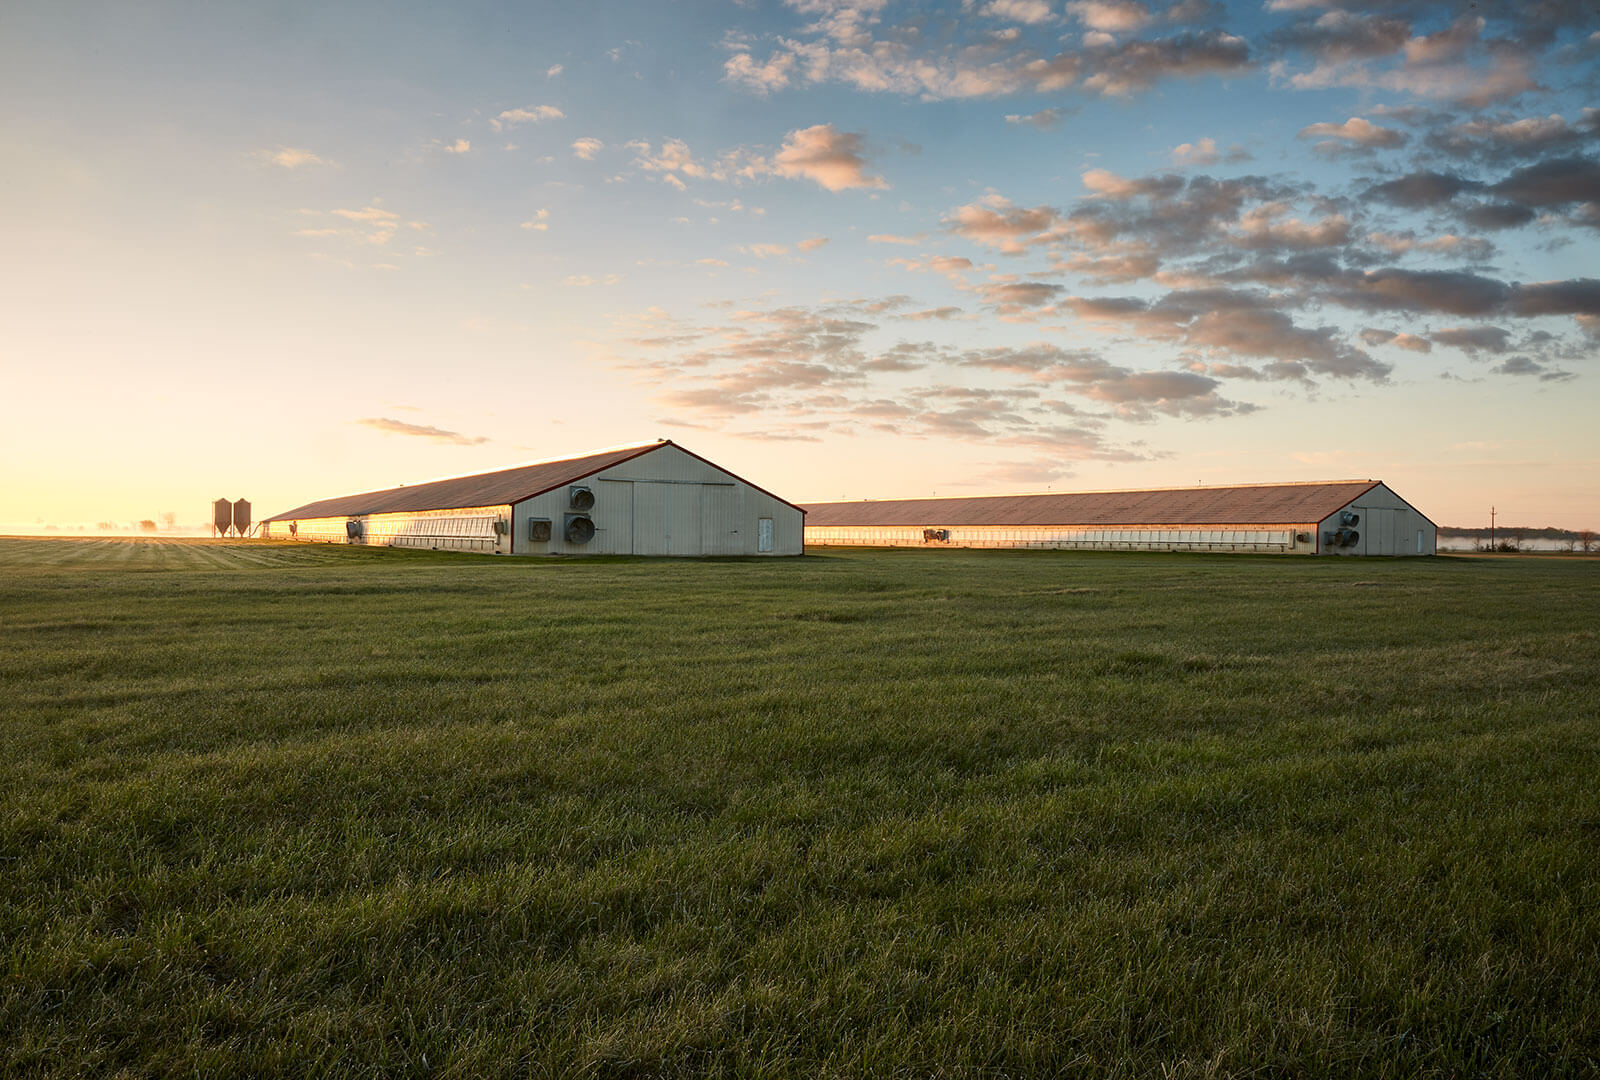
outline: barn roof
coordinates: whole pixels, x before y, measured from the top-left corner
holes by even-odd
[[[291,520],[509,505],[578,480],[672,443],[664,441],[612,450],[574,458],[525,465],[497,471],[320,500],[275,515],[265,521]]]
[[[807,505],[806,526],[900,526],[1191,525],[1292,524],[1320,521],[1381,482],[1372,480],[1002,496],[823,503]]]

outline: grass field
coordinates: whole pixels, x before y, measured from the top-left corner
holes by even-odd
[[[1507,1077],[1596,1075],[1600,1056],[1600,562],[1574,560],[1356,560],[1064,553],[824,551],[786,561],[519,560],[340,546],[0,539],[0,1075],[11,1076]]]

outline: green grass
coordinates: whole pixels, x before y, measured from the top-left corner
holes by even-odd
[[[750,1077],[1591,1076],[1600,1070],[1600,563],[1574,560],[1356,560],[1064,553],[823,551],[795,561],[538,560],[265,544],[0,539],[0,1076],[746,1076]]]

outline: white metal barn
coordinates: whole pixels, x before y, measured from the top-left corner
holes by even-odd
[[[797,555],[803,553],[805,511],[667,440],[574,458],[318,501],[273,516],[263,521],[262,535],[269,538],[510,554],[625,554],[675,556],[750,555]]]
[[[1436,525],[1380,481],[1363,480],[1219,487],[809,504],[804,533],[808,544],[833,545],[1034,548],[1169,551],[1252,552],[1349,555],[1434,555]]]

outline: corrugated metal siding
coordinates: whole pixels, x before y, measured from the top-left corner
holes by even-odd
[[[1380,483],[1347,504],[1333,511],[1318,524],[1324,553],[1336,555],[1397,556],[1436,555],[1437,531],[1433,523],[1385,484]],[[1346,510],[1359,514],[1361,519],[1355,529],[1360,535],[1359,543],[1348,546],[1336,546],[1330,542],[1341,527],[1341,513]]]
[[[654,452],[611,467],[583,481],[596,493],[596,503],[590,514],[596,526],[596,537],[585,545],[567,544],[560,534],[564,517],[570,510],[567,486],[519,503],[513,508],[518,554],[624,554],[690,556],[712,555],[799,554],[804,544],[803,515],[796,507],[677,446],[667,443]],[[530,519],[551,519],[555,533],[547,544],[528,542]],[[775,541],[771,553],[757,552],[758,518],[773,518]]]

